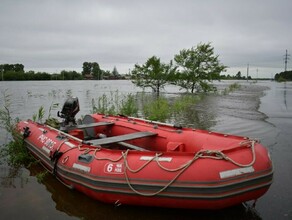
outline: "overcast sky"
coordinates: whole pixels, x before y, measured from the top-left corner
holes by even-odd
[[[163,62],[169,62],[180,50],[190,48],[200,43],[211,43],[223,64],[229,67],[227,74],[235,74],[239,71],[246,75],[247,64],[250,64],[250,75],[255,76],[257,68],[259,77],[269,77],[273,74],[284,70],[284,55],[287,48],[289,54],[292,54],[292,21],[291,17],[292,5],[292,0],[200,0],[119,0],[113,1],[106,0],[0,0],[0,64],[9,63],[23,63],[26,70],[57,72],[64,70],[82,70],[83,61],[98,62],[102,69],[111,71],[115,65],[120,73],[125,73],[132,69],[136,63],[142,64],[153,55],[160,57]],[[291,59],[287,66],[291,69],[292,65]]]

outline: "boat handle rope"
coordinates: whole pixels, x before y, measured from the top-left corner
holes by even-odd
[[[252,166],[255,162],[256,158],[255,149],[254,147],[257,140],[251,140],[243,142],[240,143],[240,147],[244,146],[248,146],[251,148],[252,156],[252,161],[248,164],[242,164],[235,161],[222,152],[224,151],[222,150],[223,151],[215,150],[203,150],[196,153],[200,155],[198,156],[201,158],[207,158],[221,160],[219,159],[224,159],[240,167],[248,167]]]
[[[130,182],[129,178],[127,174],[127,170],[132,171],[127,162],[127,152],[123,153],[122,151],[123,159],[124,157],[125,170],[124,174],[128,185],[132,191],[133,191],[137,194],[144,196],[154,196],[162,192],[166,189],[172,184],[173,184],[178,177],[195,161],[200,158],[198,154],[195,155],[193,159],[189,161],[182,166],[176,169],[170,170],[171,169],[167,169],[160,165],[160,164],[158,161],[158,159],[161,154],[156,154],[152,159],[147,162],[147,164],[152,161],[154,160],[161,168],[167,171],[174,172],[180,170],[180,172],[176,174],[172,180],[170,181],[163,187],[157,191],[152,193],[144,193],[140,192],[134,188]],[[142,167],[136,170],[135,171],[135,172],[139,172],[142,168],[143,167],[147,166],[144,164]]]
[[[226,160],[240,167],[247,167],[251,166],[255,163],[256,157],[254,146],[257,141],[255,140],[248,140],[239,144],[240,147],[247,146],[251,148],[252,154],[252,161],[247,164],[242,164],[235,161],[219,150],[202,150],[197,152],[192,159],[187,162],[179,167],[174,169],[170,169],[165,167],[160,163],[158,158],[163,154],[161,153],[157,153],[152,158],[137,169],[133,169],[129,166],[127,158],[129,151],[129,149],[121,154],[120,158],[114,159],[105,157],[101,158],[97,157],[96,153],[102,149],[98,148],[94,150],[94,158],[97,160],[108,160],[112,162],[117,162],[123,159],[125,168],[124,174],[128,185],[131,190],[137,194],[144,196],[154,196],[162,192],[175,182],[176,179],[189,167],[197,160],[201,158],[202,159],[207,159]],[[127,174],[127,170],[133,173],[136,173],[140,171],[153,161],[155,161],[160,168],[166,171],[170,172],[174,172],[181,171],[176,174],[172,180],[167,183],[167,184],[157,191],[152,193],[146,193],[140,192],[133,187]],[[233,147],[236,148],[238,147]]]
[[[64,151],[63,150],[63,154],[64,154],[74,149],[78,148],[79,151],[84,151],[84,154],[88,154],[89,152],[93,150],[94,149],[87,148],[89,147],[82,148],[82,144],[77,145],[79,146],[72,147]],[[60,147],[58,150],[59,152]],[[63,143],[60,145],[61,146]]]
[[[107,160],[111,162],[116,162],[120,161],[123,157],[123,155],[120,156],[120,157],[116,159],[112,159],[107,157],[97,157],[96,155],[97,151],[99,151],[102,149],[98,148],[94,150],[94,158],[97,160]],[[127,152],[130,150],[128,149],[126,152]],[[123,152],[121,153],[123,154]]]
[[[63,158],[61,162],[63,163],[61,164],[64,164],[68,161],[69,157],[70,156],[67,156]]]
[[[248,164],[241,164],[236,162],[220,151],[212,150],[198,151],[192,159],[183,165],[175,169],[170,169],[163,167],[160,163],[158,159],[162,154],[156,154],[153,158],[136,170],[131,169],[128,164],[127,160],[128,150],[124,153],[122,151],[122,155],[124,159],[125,171],[124,173],[127,183],[131,190],[140,195],[145,196],[154,196],[162,192],[170,186],[187,168],[197,160],[201,158],[205,158],[221,160],[224,159],[231,162],[236,165],[242,167],[248,167],[254,164],[256,158],[255,153],[254,146],[256,142],[255,140],[251,140],[249,141],[252,152],[253,157],[252,161]],[[170,181],[163,187],[159,190],[155,192],[151,193],[144,193],[140,192],[133,187],[127,174],[127,170],[134,173],[138,172],[144,168],[147,164],[151,162],[152,161],[156,161],[157,165],[162,169],[171,172],[175,172],[180,170],[180,172],[176,174],[172,180]],[[215,154],[215,157],[210,155]],[[208,155],[203,155],[207,153]],[[239,144],[242,145],[242,143]]]

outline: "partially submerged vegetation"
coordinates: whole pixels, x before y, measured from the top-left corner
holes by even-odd
[[[232,83],[234,84],[230,84],[228,87],[224,88],[223,92],[222,90],[222,95],[227,95],[231,92],[235,91],[235,90],[240,88],[240,84],[238,83]]]
[[[32,164],[39,163],[29,153],[27,149],[24,145],[24,141],[22,137],[15,131],[16,125],[19,120],[18,118],[14,119],[12,118],[10,108],[11,102],[10,95],[6,89],[2,94],[1,101],[3,105],[0,109],[0,124],[1,128],[7,131],[14,139],[5,144],[0,147],[0,164],[6,164],[10,166],[13,170],[13,176],[17,176],[20,168],[25,167],[29,168]],[[41,182],[43,181],[47,172],[43,170],[36,175],[38,181]],[[44,115],[44,110],[42,106],[35,116],[39,121]]]
[[[23,141],[21,140],[13,140],[2,146],[0,150],[0,156],[2,164],[4,162],[5,162],[9,165],[16,168],[19,168],[23,166],[27,167],[30,166],[31,163],[35,161],[32,157],[28,152],[28,151],[23,145]]]
[[[156,96],[150,93],[145,93],[145,92],[134,94],[121,95],[118,91],[109,93],[111,94],[109,95],[104,94],[96,99],[92,99],[92,109],[91,113],[99,113],[111,115],[121,115],[137,117],[141,117],[149,120],[165,122],[176,123],[173,119],[183,112],[189,111],[189,108],[194,107],[199,101],[203,99],[206,94],[202,93],[198,94],[181,93],[176,95],[172,98],[167,98],[163,96],[156,97]],[[223,95],[227,95],[232,92],[240,88],[240,84],[238,83],[231,84],[222,91],[217,91],[219,92],[215,94]]]
[[[25,147],[23,147],[23,141],[20,139],[15,139],[17,140],[13,140],[1,147],[0,152],[0,158],[10,165],[14,167],[19,167],[23,165],[28,166],[30,162],[33,162],[32,158]],[[11,115],[10,108],[11,103],[10,96],[12,95],[8,94],[8,91],[6,90],[2,93],[1,101],[3,105],[0,109],[0,125],[2,129],[4,129],[13,136],[16,136],[15,130],[16,124],[19,120],[20,119],[13,119]]]
[[[191,106],[196,104],[201,99],[202,95],[181,94],[172,99],[168,99],[162,96],[158,97],[154,96],[150,93],[146,93],[144,92],[135,94],[119,95],[117,90],[115,93],[111,93],[108,97],[105,93],[96,100],[94,98],[92,101],[92,109],[91,113],[99,113],[111,115],[121,115],[137,117],[141,117],[149,120],[165,122],[181,112],[185,111]]]
[[[8,90],[4,90],[6,91],[1,92],[1,100],[2,106],[0,109],[0,126],[1,128],[6,130],[10,133],[12,133],[14,129],[14,126],[17,120],[18,119],[13,120],[11,116],[10,108],[11,102],[11,96],[8,92]]]
[[[220,80],[220,73],[226,71],[226,66],[220,63],[219,56],[214,54],[214,49],[210,43],[204,44],[200,43],[195,47],[188,49],[184,49],[174,56],[174,61],[171,60],[169,63],[163,63],[155,56],[148,59],[144,65],[140,65],[136,64],[132,72],[132,81],[136,86],[144,88],[149,86],[155,92],[158,98],[161,89],[167,84],[171,84],[179,86],[180,88],[192,93],[203,92],[211,92],[215,90],[215,87],[210,83],[214,80]]]

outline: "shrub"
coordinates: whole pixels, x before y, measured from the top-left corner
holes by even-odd
[[[143,108],[143,112],[146,119],[147,118],[149,120],[159,121],[164,122],[169,118],[171,114],[170,111],[170,107],[168,102],[167,99],[160,97],[158,98],[152,102],[147,103]]]

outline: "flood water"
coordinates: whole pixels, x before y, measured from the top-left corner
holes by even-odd
[[[39,165],[35,165],[27,169],[23,168],[16,171],[3,162],[0,166],[0,207],[1,219],[216,219],[292,219],[292,100],[292,83],[278,83],[269,81],[249,82],[238,82],[242,87],[226,95],[210,95],[206,96],[190,110],[182,115],[178,122],[186,125],[225,133],[241,135],[259,139],[269,149],[274,165],[274,181],[269,191],[256,202],[255,208],[251,208],[251,203],[217,211],[203,211],[146,207],[120,206],[116,207],[93,200],[78,192],[70,190],[57,181],[53,176],[49,175],[44,183],[38,183],[35,175],[44,169]],[[92,106],[91,101],[102,95],[124,94],[142,92],[129,81],[47,81],[41,82],[31,81],[29,82],[0,82],[0,89],[2,93],[6,90],[10,94],[11,110],[12,116],[22,119],[27,119],[37,112],[41,105],[48,111],[52,103],[60,103],[59,111],[67,96],[78,96],[81,110],[77,117],[90,113]],[[179,91],[176,87],[170,86],[165,88],[166,94],[161,94],[169,98],[179,96]],[[11,137],[4,131],[0,129],[0,144],[2,145],[8,142]],[[235,82],[228,81],[216,83],[220,91]],[[0,107],[3,107],[3,97],[1,93]],[[51,114],[57,114],[55,110]]]

